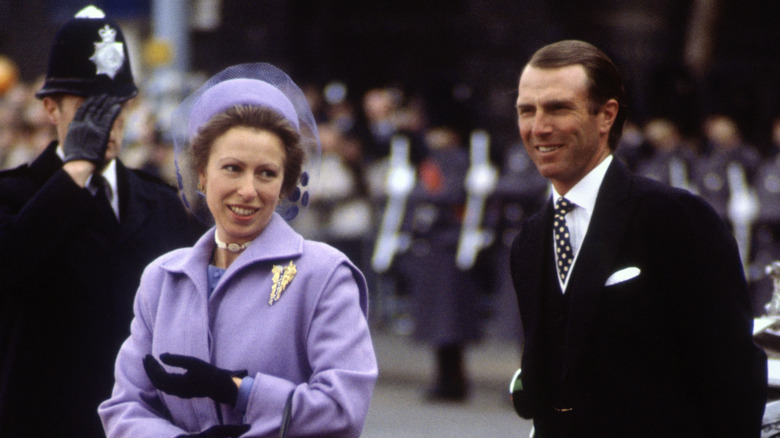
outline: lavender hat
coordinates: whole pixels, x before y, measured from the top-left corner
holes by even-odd
[[[214,116],[236,105],[261,106],[274,109],[292,123],[296,130],[300,130],[297,113],[292,103],[284,94],[271,84],[257,79],[240,78],[227,80],[218,83],[207,89],[200,97],[193,106],[188,125],[188,136],[190,141],[194,138],[200,128]]]
[[[175,160],[179,189],[184,204],[199,220],[208,225],[213,224],[213,218],[206,204],[205,196],[197,191],[198,175],[190,164],[189,152],[191,143],[201,127],[213,117],[237,105],[262,106],[275,110],[291,123],[299,132],[303,149],[306,154],[301,176],[296,187],[287,199],[280,200],[277,211],[289,222],[307,207],[311,188],[318,174],[321,150],[315,120],[304,94],[284,72],[267,63],[233,65],[212,77],[180,104],[172,117],[172,128],[175,151]]]

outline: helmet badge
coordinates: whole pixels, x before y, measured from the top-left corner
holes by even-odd
[[[123,43],[115,41],[117,32],[108,25],[106,25],[98,31],[102,41],[98,43],[94,43],[95,48],[95,52],[90,59],[97,67],[96,75],[106,74],[113,80],[117,73],[123,66],[125,59],[123,48]]]

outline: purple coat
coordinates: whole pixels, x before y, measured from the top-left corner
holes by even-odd
[[[120,350],[116,361],[114,389],[111,398],[100,405],[99,413],[108,437],[173,437],[184,432],[199,432],[219,423],[217,405],[225,424],[251,424],[251,430],[244,437],[277,437],[286,398],[295,389],[289,436],[305,435],[351,437],[360,435],[378,373],[377,364],[367,322],[367,287],[363,275],[343,254],[328,245],[303,239],[276,213],[266,229],[229,267],[211,296],[207,299],[207,266],[214,249],[213,228],[192,247],[173,251],[157,259],[146,268],[135,300],[131,334]],[[145,374],[141,358],[150,353],[156,357],[165,352],[194,356],[228,370],[246,369],[255,380],[245,414],[206,398],[183,399],[157,391]],[[297,272],[277,300],[270,304],[274,266],[288,267],[292,261]],[[176,368],[167,368],[172,372],[183,372]]]

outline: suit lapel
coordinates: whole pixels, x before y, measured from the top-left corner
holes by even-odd
[[[138,177],[128,170],[121,162],[117,160],[117,181],[120,210],[120,241],[132,237],[136,231],[140,228],[147,219],[150,214],[159,214],[159,212],[155,212],[154,203],[155,205],[154,197],[147,192],[145,187],[141,182]]]
[[[626,230],[633,203],[629,202],[631,177],[629,171],[615,158],[609,168],[602,183],[587,232],[568,285],[566,294],[571,294],[569,300],[569,316],[566,337],[566,363],[570,369],[580,358],[593,324],[599,298],[603,290]]]
[[[536,357],[534,350],[537,348],[536,335],[539,331],[540,319],[542,312],[542,295],[545,291],[543,277],[540,273],[548,272],[544,265],[548,260],[549,251],[546,250],[545,245],[552,245],[552,240],[547,238],[552,235],[552,219],[553,209],[552,204],[549,200],[537,214],[533,216],[524,224],[521,234],[523,241],[519,243],[515,259],[512,263],[513,267],[518,270],[519,274],[515,276],[515,284],[521,308],[524,309],[522,316],[526,332],[525,337],[524,353],[532,357]]]

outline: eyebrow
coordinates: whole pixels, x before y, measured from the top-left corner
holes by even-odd
[[[566,99],[552,99],[548,100],[543,100],[539,106],[547,110],[551,109],[564,108],[574,108],[575,104],[574,101]],[[533,103],[521,102],[516,103],[516,107],[518,110],[523,109],[535,108],[537,105]]]

